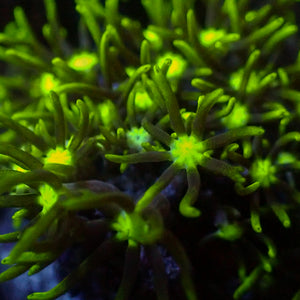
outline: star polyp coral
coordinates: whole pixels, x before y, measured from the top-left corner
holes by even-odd
[[[152,215],[146,221],[141,214],[135,212],[129,213],[122,211],[114,222],[113,221],[112,228],[117,231],[116,239],[122,241],[126,240],[132,245],[139,243],[144,245],[151,244],[158,240],[161,236],[163,231],[163,227],[162,222],[160,215],[156,214]]]
[[[252,166],[250,170],[250,173],[253,178],[254,179],[258,182],[259,182],[261,187],[268,187],[272,184],[276,182],[277,179],[275,175],[276,170],[272,163],[269,159],[265,159],[265,160],[260,159],[256,161],[255,161]]]
[[[137,127],[133,127],[130,131],[127,132],[127,141],[130,148],[132,148],[140,150],[142,149],[142,143],[145,143],[150,141],[150,136],[142,127],[138,128]]]
[[[191,168],[195,168],[201,163],[198,163],[202,160],[203,156],[204,148],[202,143],[197,140],[197,138],[193,136],[184,135],[176,139],[171,146],[171,154],[174,161],[174,162],[182,168],[188,169]]]

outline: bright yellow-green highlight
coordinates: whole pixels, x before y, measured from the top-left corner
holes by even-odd
[[[19,229],[21,227],[22,223],[25,218],[25,217],[28,212],[28,210],[24,208],[20,209],[13,214],[12,217],[13,226],[15,229]]]
[[[240,89],[241,81],[242,83],[243,72],[245,72],[241,69],[231,74],[229,82],[231,87],[235,90],[237,91]],[[251,72],[249,79],[247,83],[246,92],[248,93],[252,93],[256,91],[260,83],[260,78],[255,72]]]
[[[172,61],[172,63],[168,70],[167,74],[167,78],[171,79],[174,78],[179,78],[184,72],[187,66],[187,62],[183,59],[183,57],[177,54],[175,54],[171,52],[168,52],[163,55],[164,56],[159,57],[157,63],[160,68],[166,59],[171,59]]]
[[[247,12],[245,16],[245,20],[248,22],[250,22],[254,21],[257,16],[257,12],[253,11],[248,11],[250,12]]]
[[[247,125],[247,124],[249,120],[250,116],[247,106],[239,103],[236,103],[233,109],[229,115],[223,118],[222,119],[223,124],[229,129],[231,129],[241,127]]]
[[[141,85],[136,85],[135,102],[135,107],[141,111],[144,111],[150,108],[153,104],[153,103],[147,92],[145,90]]]
[[[277,163],[280,164],[288,164],[293,163],[297,161],[296,157],[290,153],[286,152],[282,152],[278,154]]]
[[[204,157],[203,151],[203,147],[202,143],[197,140],[194,136],[189,136],[185,135],[180,137],[176,140],[175,139],[172,145],[171,144],[170,152],[174,162],[182,168],[188,169],[191,168],[196,168]]]
[[[159,35],[152,31],[148,29],[145,29],[143,33],[146,40],[148,40],[152,46],[153,47],[156,49],[160,49],[161,48],[163,44],[162,40],[159,36]]]
[[[94,67],[98,62],[97,56],[93,53],[86,52],[82,52],[82,53],[74,55],[71,57],[68,63],[70,67],[78,71],[87,71]]]
[[[140,90],[136,92],[135,99],[135,105],[138,109],[142,110],[146,110],[150,108],[151,107],[153,103],[151,99],[146,91],[144,91]]]
[[[223,29],[208,28],[206,29],[202,29],[199,35],[199,39],[201,44],[206,47],[210,47],[226,35],[226,31]]]
[[[141,150],[142,148],[142,143],[149,142],[150,140],[150,136],[146,130],[142,127],[138,128],[139,127],[134,127],[129,131],[128,131],[126,135],[127,139],[127,143],[130,148]]]
[[[127,67],[125,69],[126,74],[130,77],[135,73],[136,70],[137,69],[131,66]]]
[[[252,212],[251,210],[251,215],[250,219],[253,230],[258,233],[262,232],[262,229],[260,221],[260,217],[258,213],[258,212],[253,210]]]
[[[72,155],[69,150],[59,147],[55,149],[52,149],[48,152],[44,162],[46,163],[44,164],[57,164],[72,165]]]
[[[257,159],[252,165],[250,169],[250,173],[253,179],[261,184],[259,185],[264,188],[268,187],[276,182],[277,180],[276,175],[275,177],[276,169],[274,165],[273,166],[271,161],[267,159],[263,160],[261,159]]]
[[[58,194],[57,193],[50,185],[46,184],[42,185],[39,190],[40,194],[40,195],[38,198],[38,203],[43,207],[42,212],[42,213],[46,213],[56,202],[58,198]]]
[[[43,94],[48,95],[48,93],[52,90],[57,86],[59,85],[59,81],[53,74],[49,73],[43,73],[41,77],[40,86],[40,88]]]
[[[100,117],[103,124],[107,127],[111,127],[115,122],[118,118],[118,115],[117,110],[115,106],[112,101],[108,100],[106,100],[98,106]]]
[[[116,220],[112,225],[112,228],[117,231],[116,238],[121,241],[127,240],[130,242],[145,244],[151,244],[156,241],[161,237],[162,231],[161,225],[155,226],[155,219],[151,220],[144,220],[138,213],[134,212],[129,214],[124,211],[122,211],[119,215]]]
[[[243,235],[243,231],[241,227],[235,224],[229,224],[224,226],[223,226],[218,230],[217,235],[219,237],[226,240],[230,241],[234,241],[238,239]]]
[[[25,173],[26,172],[27,172],[29,171],[25,169],[18,165],[14,165],[13,167],[13,171],[14,170]]]
[[[191,117],[193,116],[193,113],[189,112],[182,112],[181,115],[182,119],[186,121]]]
[[[285,228],[289,228],[291,225],[291,221],[287,213],[286,212],[284,207],[280,204],[272,204],[272,208],[274,212],[275,213],[279,220]]]

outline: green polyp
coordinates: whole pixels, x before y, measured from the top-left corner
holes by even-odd
[[[150,141],[150,136],[146,130],[142,127],[133,127],[131,130],[127,131],[126,135],[127,139],[127,143],[129,147],[135,149],[142,150],[142,144]]]
[[[243,234],[243,230],[240,225],[234,224],[228,224],[224,226],[223,226],[217,231],[216,235],[221,238],[225,240],[232,241],[234,241],[240,238]]]
[[[73,165],[71,152],[67,149],[63,149],[62,147],[57,147],[56,149],[52,149],[48,152],[44,161],[45,164],[56,164]]]
[[[124,211],[122,211],[118,216],[116,220],[112,224],[112,228],[117,231],[116,238],[121,241],[130,239],[130,236],[133,229],[133,226],[132,221],[129,215]]]
[[[81,52],[81,53],[73,55],[69,60],[68,63],[69,66],[74,69],[78,71],[88,71],[94,67],[98,62],[98,61],[97,57],[95,53],[83,52]]]
[[[207,29],[203,29],[200,31],[199,38],[200,42],[203,46],[208,47],[212,46],[218,41],[226,35],[226,31],[224,29],[208,28]]]
[[[170,148],[170,153],[174,162],[181,168],[189,169],[190,168],[197,168],[203,157],[204,146],[202,144],[197,138],[193,136],[183,135],[174,140]]]
[[[50,91],[59,85],[59,81],[53,74],[49,73],[44,73],[41,75],[40,82],[40,89],[43,95],[48,95]]]
[[[267,159],[263,160],[264,159],[256,159],[258,160],[254,161],[250,169],[250,173],[252,177],[255,181],[259,182],[260,186],[264,188],[268,187],[276,182],[277,180],[276,175],[275,177],[276,172],[276,168],[273,164],[271,160]]]
[[[168,79],[179,78],[181,77],[185,70],[187,66],[187,63],[182,56],[171,52],[168,52],[163,55],[164,56],[159,57],[157,61],[157,64],[160,68],[163,65],[166,59],[171,59],[172,62],[170,66],[166,75]]]
[[[144,220],[140,213],[134,212],[130,213],[124,212],[126,211],[121,211],[121,212],[116,219],[112,224],[112,228],[117,232],[115,236],[117,240],[122,241],[126,240],[130,243],[152,244],[160,238],[163,230],[161,222],[154,217],[153,220],[150,215],[149,220]]]
[[[58,199],[58,195],[56,191],[49,185],[47,184],[43,184],[39,189],[40,195],[38,198],[38,202],[42,207],[43,208],[42,211],[43,214],[47,212],[56,202]]]
[[[244,126],[248,123],[250,116],[248,109],[248,107],[237,102],[238,103],[235,103],[234,107],[230,114],[225,117],[222,118],[222,123],[229,129],[236,128]]]

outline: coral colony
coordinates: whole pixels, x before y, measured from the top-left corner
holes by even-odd
[[[72,266],[49,291],[30,290],[27,299],[55,299],[66,293],[81,293],[84,299],[188,299],[300,299],[300,176],[300,57],[298,51],[297,1],[289,0],[258,1],[247,0],[146,0],[133,2],[144,18],[123,9],[134,1],[105,0],[75,0],[74,8],[78,14],[78,45],[68,42],[68,31],[60,25],[55,0],[44,0],[47,21],[41,32],[43,39],[38,38],[22,8],[14,8],[14,21],[6,25],[0,36],[0,57],[3,67],[0,83],[0,167],[0,205],[3,218],[11,223],[10,230],[1,229],[0,242],[10,247],[7,257],[2,256],[1,282],[9,281],[24,273],[31,277],[54,265],[61,269],[67,260],[73,260]]]

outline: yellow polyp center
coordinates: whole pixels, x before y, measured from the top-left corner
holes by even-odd
[[[69,150],[58,147],[58,148],[50,150],[48,153],[46,158],[45,159],[45,164],[50,164],[52,163],[57,164],[72,165],[72,156]]]
[[[43,73],[41,77],[40,87],[43,94],[47,94],[59,84],[59,82],[57,78],[52,74],[50,73]]]
[[[214,28],[207,28],[209,29],[202,30],[199,37],[201,44],[207,47],[211,46],[215,43],[227,33],[222,29],[219,30]]]
[[[188,169],[189,168],[195,168],[204,157],[203,153],[204,151],[203,144],[197,140],[194,136],[190,136],[184,135],[186,136],[182,136],[175,140],[171,146],[170,152],[172,156],[174,162],[180,166],[180,167]]]
[[[74,69],[78,71],[85,71],[90,69],[96,65],[98,61],[96,55],[93,53],[83,52],[83,53],[75,55],[69,60],[69,66]]]

